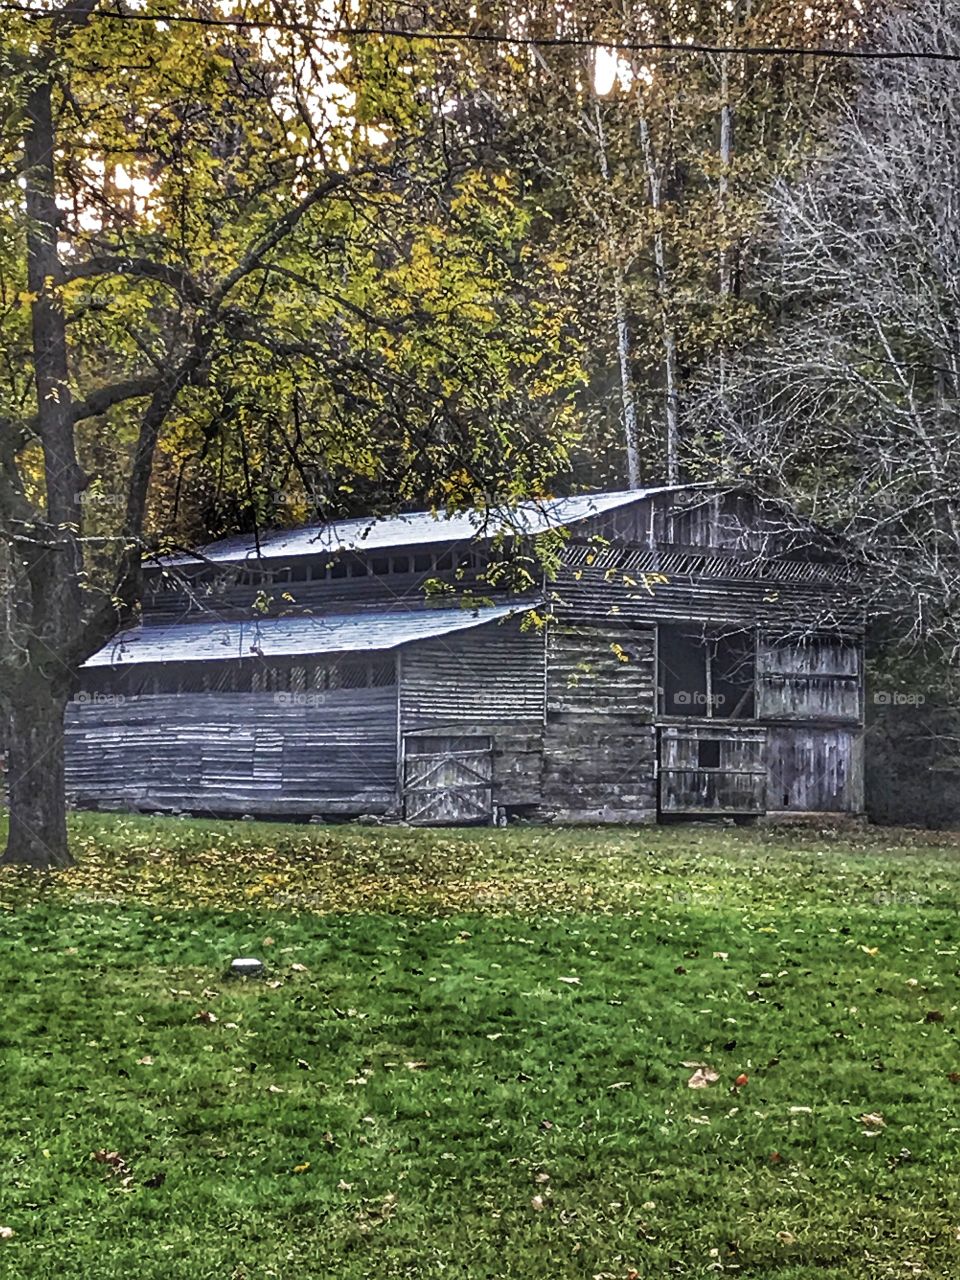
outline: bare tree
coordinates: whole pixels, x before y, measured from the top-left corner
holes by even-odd
[[[723,380],[714,368],[690,403],[688,431],[701,432],[700,465],[706,473],[749,473],[800,504],[809,514],[844,530],[873,564],[875,589],[886,607],[895,599],[908,611],[908,634],[939,643],[953,659],[960,655],[960,62],[919,60],[908,56],[933,49],[960,58],[960,6],[953,0],[926,0],[922,7],[886,16],[869,38],[879,47],[905,50],[904,59],[865,63],[859,92],[838,120],[817,161],[802,181],[775,190],[771,204],[765,273],[767,291],[776,299],[777,325],[773,340],[728,359]]]

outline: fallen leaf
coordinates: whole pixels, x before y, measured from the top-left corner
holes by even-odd
[[[925,1016],[925,1023],[940,1023],[944,1021],[944,1014],[938,1010],[929,1010]]]
[[[275,945],[275,939],[272,937],[266,937],[263,941],[262,946],[271,946]]]
[[[274,1084],[268,1086],[268,1092],[275,1094],[281,1094],[285,1092],[283,1088],[278,1086]]]
[[[290,965],[291,970],[295,972],[306,972],[308,971],[306,966],[300,963],[294,963]]]
[[[215,1024],[218,1020],[215,1014],[207,1010],[201,1010],[194,1015],[194,1019],[206,1024]]]
[[[723,951],[714,951],[713,954],[713,958],[718,959],[725,961],[728,959],[728,953]]]
[[[307,1161],[293,1166],[292,1172],[295,1174],[301,1174],[310,1169],[311,1165],[310,1161]]]
[[[405,1067],[410,1071],[426,1069],[429,1065],[427,1061],[419,1060],[412,1060],[404,1062]]]
[[[337,1185],[337,1189],[341,1191],[347,1191],[352,1190],[353,1184],[347,1182],[341,1179]]]
[[[704,1068],[700,1067],[690,1077],[687,1083],[689,1088],[694,1089],[698,1089],[705,1088],[719,1080],[719,1074],[715,1071],[709,1068]]]
[[[531,1206],[535,1212],[542,1212],[545,1206],[543,1197],[539,1195],[534,1195],[531,1200]]]
[[[149,1054],[137,1059],[137,1065],[142,1065],[149,1066],[154,1064],[154,1059]]]
[[[561,982],[572,985],[581,985],[581,979],[576,976],[561,976],[557,979]]]
[[[102,1149],[91,1153],[91,1157],[95,1162],[106,1165],[114,1175],[122,1175],[128,1173],[128,1166],[125,1160],[118,1151]]]
[[[0,1226],[0,1240],[8,1240],[14,1237],[16,1233],[13,1229],[7,1226]]]
[[[781,1245],[788,1246],[796,1243],[797,1237],[792,1233],[788,1231],[781,1231],[777,1233],[776,1238]]]
[[[859,1122],[870,1128],[877,1129],[886,1127],[886,1122],[881,1113],[864,1113],[859,1118]]]
[[[734,1084],[736,1088],[741,1088],[747,1085],[749,1081],[749,1077],[747,1073],[742,1073],[736,1077]]]

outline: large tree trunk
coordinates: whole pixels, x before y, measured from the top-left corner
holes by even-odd
[[[77,458],[58,244],[58,214],[55,172],[56,138],[52,99],[52,80],[45,65],[26,98],[24,156],[27,257],[32,319],[33,365],[37,402],[36,422],[43,456],[45,519],[39,518],[29,526],[15,521],[14,618],[6,651],[3,698],[7,709],[9,834],[3,861],[41,869],[69,865],[64,784],[64,711],[79,651],[82,631],[82,491],[86,482]],[[17,653],[28,655],[21,666]]]
[[[5,691],[9,737],[7,745],[8,773],[9,829],[6,849],[0,862],[26,865],[40,869],[70,865],[72,860],[68,851],[64,778],[64,713],[68,694],[42,675],[29,673]]]

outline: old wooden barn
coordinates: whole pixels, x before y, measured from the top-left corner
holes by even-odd
[[[862,810],[862,631],[850,571],[833,539],[744,490],[675,486],[534,502],[504,514],[441,516],[425,513],[346,521],[223,541],[147,569],[142,625],[117,637],[85,665],[81,692],[68,709],[68,792],[79,807],[309,818],[378,815],[419,824],[487,823],[511,816],[572,821],[643,822],[683,815],[848,814]],[[550,542],[556,560],[546,573],[532,547]]]

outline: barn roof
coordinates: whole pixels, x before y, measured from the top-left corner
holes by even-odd
[[[391,650],[412,642],[447,635],[528,611],[537,601],[465,609],[451,608],[387,612],[369,611],[336,615],[265,618],[142,626],[118,635],[83,664],[85,668],[122,667],[143,663],[211,661],[258,657],[275,658],[292,656]]]
[[[579,522],[656,494],[704,488],[700,485],[675,485],[529,501],[510,508],[491,508],[487,511],[472,510],[451,515],[443,512],[427,511],[384,517],[365,517],[260,533],[258,540],[252,533],[226,538],[204,546],[196,553],[165,558],[163,564],[178,568],[202,561],[228,562],[313,555],[319,552],[374,550],[405,546],[490,539],[502,532],[531,536]]]

